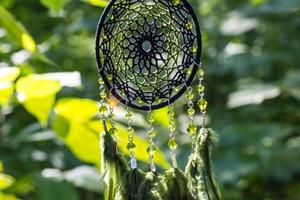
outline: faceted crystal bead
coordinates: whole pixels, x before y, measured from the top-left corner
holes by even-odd
[[[203,98],[200,98],[199,102],[198,100],[198,105],[201,111],[206,109],[207,105],[208,104],[206,100],[202,97]]]
[[[195,111],[193,108],[189,108],[187,111],[187,112],[189,116],[194,115]]]
[[[132,117],[132,113],[131,112],[127,112],[125,116],[127,119]]]
[[[104,90],[102,91],[101,91],[99,96],[100,96],[101,99],[105,99],[107,96],[106,91]]]
[[[115,127],[113,127],[109,129],[109,134],[113,136],[116,134],[117,130]]]
[[[153,123],[154,121],[154,119],[152,115],[151,115],[147,117],[147,120],[149,123]]]
[[[101,105],[103,106],[100,106],[99,111],[101,115],[105,114],[106,110],[107,112],[107,107],[105,105]]]
[[[170,131],[173,132],[177,129],[176,128],[174,125],[170,125],[169,128]]]
[[[133,157],[131,157],[130,162],[131,169],[136,169],[137,167],[137,162],[135,158]]]
[[[155,146],[151,145],[150,144],[147,148],[147,152],[151,155],[155,155],[154,154],[156,150]]]
[[[108,74],[107,77],[108,80],[112,80],[113,78],[112,74]]]
[[[169,117],[174,117],[175,113],[173,110],[169,110],[168,113]]]
[[[198,75],[201,77],[205,76],[204,75],[204,71],[201,69],[198,70]]]
[[[98,82],[100,85],[104,85],[104,82],[102,78],[100,78],[99,77]]]
[[[131,142],[127,144],[127,148],[129,151],[134,149],[136,146],[133,142]]]
[[[203,93],[205,88],[204,87],[203,85],[199,85],[197,86],[197,90],[199,93]]]
[[[147,131],[149,132],[147,133],[149,137],[155,137],[156,133],[154,130],[149,130],[151,131]]]
[[[175,139],[176,138],[172,138],[168,141],[168,145],[171,150],[175,150],[177,147],[177,143]]]
[[[187,131],[192,135],[194,135],[196,133],[197,129],[196,125],[192,123],[191,122],[188,126]]]
[[[194,98],[194,95],[192,91],[190,90],[189,90],[186,95],[187,99],[191,100],[192,99]]]

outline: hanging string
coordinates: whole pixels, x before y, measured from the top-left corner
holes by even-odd
[[[171,158],[172,162],[172,166],[175,168],[177,168],[177,163],[175,150],[177,149],[177,143],[175,137],[175,131],[176,129],[174,115],[175,115],[174,108],[174,104],[169,104],[169,109],[168,113],[169,119],[169,127],[168,127],[170,132],[169,135],[168,145],[170,150]]]
[[[154,144],[153,139],[155,137],[156,133],[155,133],[153,124],[154,122],[154,118],[153,118],[151,109],[149,109],[148,113],[147,120],[149,124],[148,131],[147,133],[149,138],[149,144],[147,148],[147,151],[149,155],[149,165],[150,171],[155,172],[156,170],[154,159],[154,155],[156,150],[156,148]]]
[[[128,141],[127,148],[130,154],[130,165],[131,169],[136,169],[137,167],[137,162],[135,156],[134,150],[136,146],[134,143],[133,139],[134,131],[135,131],[133,127],[132,126],[132,114],[131,110],[128,106],[126,107],[127,111],[126,115],[127,121]]]
[[[190,85],[187,90],[186,97],[188,100],[188,106],[187,113],[190,121],[187,128],[187,131],[190,135],[192,143],[192,152],[194,152],[196,144],[196,137],[197,127],[194,122],[194,115],[195,113],[193,100],[194,96],[192,87]]]
[[[204,94],[205,88],[202,82],[203,82],[204,78],[204,72],[201,68],[201,64],[200,66],[200,70],[199,68],[197,76],[198,74],[199,83],[197,87],[197,90],[200,96],[200,98],[197,104],[198,104],[202,118],[202,120],[201,129],[205,129],[206,123],[206,112],[207,104],[208,104],[204,97]]]

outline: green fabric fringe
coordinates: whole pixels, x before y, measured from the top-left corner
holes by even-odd
[[[190,157],[184,174],[179,168],[171,168],[163,174],[155,172],[149,172],[145,173],[137,169],[130,169],[123,156],[118,153],[116,141],[109,135],[104,122],[105,131],[101,136],[102,153],[101,170],[102,177],[106,185],[105,194],[105,200],[204,200],[209,199],[219,200],[220,198],[219,192],[216,186],[211,167],[211,157],[210,153],[214,140],[214,135],[213,131],[209,129],[200,131],[197,140],[197,144]]]

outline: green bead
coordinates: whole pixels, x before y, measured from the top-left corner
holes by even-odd
[[[108,80],[112,80],[113,79],[113,75],[112,74],[108,74],[107,77]]]
[[[101,99],[105,99],[107,96],[107,94],[105,90],[104,90],[102,91],[101,91],[99,96],[100,96]]]
[[[172,0],[172,4],[175,6],[179,5],[181,1],[179,0]]]
[[[156,96],[155,101],[157,104],[161,102],[161,100],[158,96],[157,98]]]
[[[115,118],[115,114],[113,113],[109,113],[108,117],[112,119]]]
[[[190,100],[194,98],[194,95],[190,89],[186,94],[186,97]]]
[[[129,150],[133,150],[136,146],[133,142],[131,142],[127,144],[127,149]]]
[[[199,85],[197,86],[197,90],[199,93],[203,93],[205,88],[203,85]]]
[[[169,110],[168,113],[169,117],[174,117],[175,113],[173,110]]]
[[[104,85],[104,82],[102,78],[100,78],[99,77],[98,82],[100,85]]]
[[[173,89],[176,93],[177,92],[179,91],[179,87],[177,86],[178,87],[173,87]]]
[[[114,127],[111,127],[109,130],[109,134],[111,135],[115,135],[117,131],[118,130]]]
[[[124,90],[120,90],[120,93],[123,97],[125,95],[125,91]]]
[[[151,131],[147,131],[149,132],[147,133],[149,137],[155,137],[156,136],[156,132],[153,130],[149,130]]]
[[[156,151],[156,147],[152,145],[150,145],[147,147],[147,151],[150,155],[154,155],[155,151]]]
[[[193,108],[189,108],[187,111],[187,112],[189,116],[194,115],[195,111]]]
[[[173,150],[177,149],[177,143],[175,139],[176,138],[172,138],[168,141],[168,145],[171,150]]]
[[[169,128],[169,131],[173,132],[177,129],[176,128],[173,124],[172,126],[167,127]]]
[[[133,134],[134,132],[134,128],[130,127],[128,129],[128,133]]]
[[[137,97],[136,100],[138,104],[142,104],[143,102],[141,98],[139,97]]]
[[[107,38],[108,37],[104,34],[101,35],[102,40],[106,40]]]
[[[196,133],[197,129],[196,125],[192,123],[191,122],[188,126],[187,131],[190,133],[188,134],[194,135]]]
[[[190,49],[192,53],[196,53],[197,52],[197,48],[195,47],[193,47]]]
[[[205,110],[207,108],[207,104],[208,104],[206,100],[205,100],[202,96],[198,102],[198,105],[201,111]]]
[[[105,105],[101,105],[103,106],[100,106],[99,111],[101,115],[104,115],[107,110],[107,107]]]
[[[185,25],[187,29],[192,29],[193,25],[193,23],[191,22],[189,22]]]
[[[131,112],[128,112],[128,114],[127,112],[125,116],[127,119],[132,117],[132,113]]]
[[[204,75],[204,71],[201,69],[198,70],[198,75],[201,77],[205,76]]]
[[[151,115],[147,117],[147,120],[149,123],[153,123],[154,121],[154,119],[152,115]]]

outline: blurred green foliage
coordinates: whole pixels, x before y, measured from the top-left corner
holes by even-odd
[[[94,32],[100,15],[107,3],[103,0],[22,0],[0,0],[0,200],[23,199],[60,200],[93,199],[102,199],[103,184],[97,172],[100,162],[99,135],[103,127],[97,118],[97,71],[94,55]],[[199,15],[203,39],[203,67],[207,74],[205,83],[209,105],[209,126],[214,128],[219,134],[219,142],[213,154],[216,176],[221,188],[224,199],[300,200],[300,70],[298,61],[300,49],[300,2],[296,0],[252,0],[248,1],[236,0],[189,0]],[[187,121],[185,99],[181,98],[176,104],[177,122],[177,137],[179,141],[178,160],[181,167],[185,166],[190,150],[189,138],[185,134]],[[155,142],[160,148],[156,156],[156,161],[162,169],[168,167],[167,133],[166,109],[161,109],[154,114],[157,126],[158,135]],[[137,157],[142,168],[146,166],[147,159],[145,134],[147,125],[143,113],[136,112],[133,119],[136,130]],[[120,150],[127,155],[126,147],[127,139],[125,113],[124,107],[118,105],[116,112]]]

